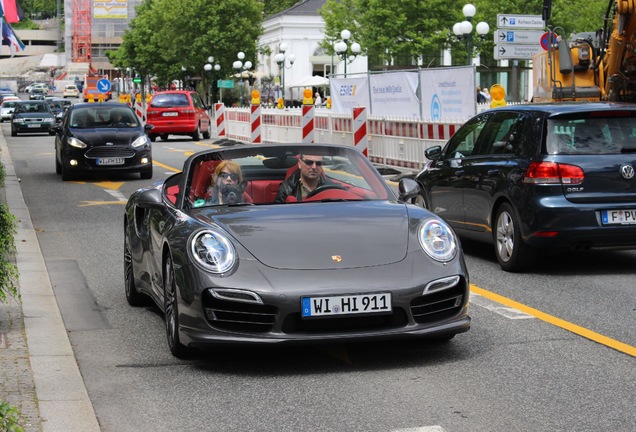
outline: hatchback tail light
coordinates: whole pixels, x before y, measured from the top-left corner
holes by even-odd
[[[192,109],[184,109],[180,111],[182,114],[194,114],[196,111]]]
[[[536,184],[566,184],[570,185],[582,183],[585,176],[583,171],[580,167],[573,165],[550,162],[533,162],[527,170],[523,179],[523,183]]]

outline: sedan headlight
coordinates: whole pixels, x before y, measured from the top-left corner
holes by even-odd
[[[19,117],[15,118],[14,117],[12,121],[15,123],[24,123],[24,119]]]
[[[203,230],[196,233],[190,238],[190,251],[192,258],[196,264],[205,270],[217,274],[224,273],[230,270],[234,265],[236,261],[236,253],[233,245],[226,236],[215,230]]]
[[[421,224],[419,228],[418,236],[421,246],[428,256],[437,261],[443,262],[447,262],[451,260],[456,256],[458,248],[457,242],[454,234],[451,228],[444,222],[438,219],[428,219]]]
[[[84,142],[74,137],[72,137],[67,140],[68,144],[74,147],[83,149],[84,148],[88,147],[87,146]]]
[[[139,137],[132,143],[132,147],[138,147],[149,144],[150,142],[149,138],[145,135],[143,135]]]

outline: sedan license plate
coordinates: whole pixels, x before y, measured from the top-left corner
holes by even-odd
[[[178,112],[165,112],[161,114],[164,116],[178,116]]]
[[[39,124],[28,124],[28,128],[39,128],[42,126]]]
[[[391,293],[377,293],[373,294],[366,294],[337,296],[315,297],[303,297],[301,305],[302,310],[301,313],[303,318],[344,315],[379,313],[390,313],[392,310]]]
[[[97,165],[123,165],[124,163],[124,158],[98,158],[97,161]]]
[[[636,209],[629,209],[625,210],[602,210],[602,221],[604,225],[620,224],[627,225],[636,224]]]

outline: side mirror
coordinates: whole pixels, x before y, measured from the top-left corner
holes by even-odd
[[[441,159],[442,155],[442,150],[441,146],[434,146],[425,150],[425,156],[430,160],[437,160]]]
[[[137,205],[142,208],[147,209],[164,209],[165,205],[162,198],[161,191],[155,188],[151,188],[143,191],[139,195],[137,199]]]
[[[418,183],[414,180],[410,178],[402,178],[399,182],[398,188],[399,190],[399,201],[406,202],[411,200],[420,194],[421,190]]]
[[[146,133],[152,130],[153,128],[154,130],[154,125],[150,124],[145,124],[144,126],[144,130]]]

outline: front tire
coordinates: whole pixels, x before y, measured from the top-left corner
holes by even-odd
[[[197,127],[195,131],[191,136],[194,141],[199,141],[203,138],[201,138],[201,134],[200,125],[197,125]]]
[[[164,302],[165,320],[167,341],[171,352],[176,358],[183,358],[191,354],[191,350],[180,342],[179,333],[178,302],[173,263],[171,257],[168,256],[165,263],[164,278]]]
[[[526,270],[530,268],[535,264],[537,256],[537,250],[523,242],[520,230],[520,222],[512,206],[508,203],[504,203],[500,207],[497,212],[495,219],[495,229],[493,232],[495,247],[495,253],[500,266],[504,271],[513,272],[518,272]]]
[[[204,132],[203,133],[203,138],[205,139],[209,139],[211,138],[211,134],[210,127],[208,127],[208,129]]]
[[[153,175],[153,170],[152,166],[148,169],[144,170],[140,172],[140,175],[141,179],[152,179]]]
[[[133,307],[142,306],[144,303],[145,298],[137,289],[134,280],[134,273],[130,243],[130,229],[127,222],[125,228],[124,259],[125,289],[125,293],[128,304]]]

